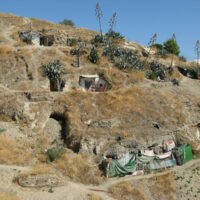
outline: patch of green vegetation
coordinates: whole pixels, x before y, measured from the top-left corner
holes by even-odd
[[[51,187],[48,191],[49,193],[53,193],[54,191]]]
[[[65,150],[63,146],[62,145],[58,145],[57,143],[56,147],[50,148],[52,149],[47,150],[46,154],[47,156],[47,161],[49,162],[53,162],[55,160],[60,158],[65,152]]]
[[[96,64],[100,59],[99,54],[96,48],[94,46],[93,48],[92,46],[91,51],[88,57],[88,58],[92,63]]]
[[[135,52],[121,48],[116,47],[114,44],[110,43],[104,48],[103,55],[103,56],[107,56],[111,62],[115,63],[116,67],[117,67],[120,69],[130,69],[139,70],[143,70],[145,69],[145,65],[144,62],[140,61],[139,56],[137,56]]]
[[[74,37],[70,42],[70,44],[68,45],[72,46],[76,46],[78,43],[76,39]]]
[[[5,129],[0,129],[0,133],[5,132],[7,130]]]
[[[115,39],[120,40],[124,38],[124,36],[123,36],[118,32],[116,32],[112,30],[110,31],[107,33],[106,32],[106,37],[109,39],[114,39],[117,40]]]
[[[62,21],[58,23],[60,24],[70,26],[75,26],[75,23],[71,20],[65,19]]]
[[[180,82],[179,80],[175,78],[174,80],[173,78],[171,82],[174,84],[172,85],[176,85],[179,86]]]

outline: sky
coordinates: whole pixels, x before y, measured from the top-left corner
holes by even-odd
[[[78,28],[82,27],[94,30],[99,31],[99,28],[97,20],[95,16],[95,9],[96,3],[99,3],[103,13],[102,24],[103,32],[106,33],[109,28],[109,20],[115,11],[117,14],[117,22],[114,28],[115,31],[119,32],[129,40],[139,42],[140,44],[147,45],[151,37],[157,32],[158,37],[157,42],[162,44],[174,34],[175,32],[177,41],[180,47],[181,55],[185,56],[188,60],[192,61],[196,59],[196,55],[194,49],[196,41],[200,39],[200,27],[199,23],[200,17],[200,0],[0,0],[0,12],[13,14],[26,17],[33,17],[58,23],[64,19],[69,19],[73,21]]]

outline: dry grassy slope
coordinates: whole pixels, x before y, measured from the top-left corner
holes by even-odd
[[[90,41],[95,32],[85,29],[78,29],[74,27],[60,25],[33,18],[26,18],[0,13],[1,22],[0,25],[1,28],[0,37],[4,38],[0,44],[0,83],[2,89],[6,89],[3,95],[4,101],[0,102],[2,107],[6,110],[5,114],[19,114],[24,117],[25,122],[30,123],[33,128],[39,129],[43,128],[46,121],[51,112],[58,110],[67,115],[71,129],[71,135],[76,135],[79,140],[81,135],[89,134],[100,138],[106,136],[111,137],[116,136],[131,137],[140,142],[150,143],[161,135],[175,134],[180,128],[181,132],[184,125],[190,128],[198,123],[199,97],[198,88],[200,82],[185,78],[179,87],[174,86],[170,83],[158,83],[144,79],[145,74],[137,71],[120,71],[113,66],[106,58],[102,58],[98,65],[90,64],[87,59],[87,55],[82,57],[80,68],[72,67],[71,64],[76,65],[77,56],[70,56],[71,47],[65,47],[61,45],[56,45],[52,47],[47,47],[26,45],[20,46],[20,41],[17,35],[18,30],[28,30],[31,21],[36,32],[44,29],[52,32],[56,35],[67,35],[80,37],[84,40]],[[49,92],[49,83],[47,78],[43,76],[40,67],[43,63],[47,63],[53,59],[59,59],[64,65],[66,85],[63,93],[54,94]],[[102,94],[93,94],[80,90],[78,83],[79,75],[84,74],[96,74],[103,73],[105,77],[113,86],[112,90]],[[86,124],[89,120],[94,123],[100,120],[109,120],[114,119],[115,125],[109,127],[89,126]],[[44,103],[36,102],[29,102],[27,98],[27,92],[39,99],[46,99]],[[134,43],[126,42],[125,46],[138,49],[140,52],[143,47]],[[39,112],[43,105],[47,113],[42,115],[33,112]],[[157,122],[162,129],[158,130],[153,127],[152,122]],[[13,98],[21,103],[16,105]],[[191,106],[188,108],[188,101]],[[5,104],[9,101],[9,105]],[[53,99],[55,100],[52,105]]]
[[[0,137],[0,151],[1,158],[0,163],[24,165],[40,163],[45,161],[44,151],[51,146],[49,138],[44,129],[52,112],[60,113],[67,121],[68,130],[67,137],[68,147],[90,155],[67,153],[51,167],[73,180],[78,182],[96,184],[102,181],[96,164],[92,158],[95,150],[99,157],[93,157],[98,161],[103,153],[111,144],[115,144],[117,136],[130,141],[135,140],[145,146],[156,142],[160,143],[163,139],[179,135],[181,139],[191,143],[196,151],[200,151],[199,141],[196,135],[196,126],[199,122],[200,114],[200,81],[184,78],[176,71],[175,77],[182,79],[179,86],[174,86],[169,82],[158,82],[145,79],[145,73],[137,71],[121,71],[116,68],[106,58],[102,58],[98,65],[90,64],[86,55],[81,58],[81,68],[76,68],[77,57],[69,55],[72,48],[58,43],[51,47],[26,45],[20,41],[17,34],[19,30],[28,30],[31,21],[35,31],[47,30],[47,34],[53,34],[62,38],[56,41],[63,41],[67,35],[80,37],[84,42],[89,42],[96,32],[85,29],[77,29],[73,27],[63,26],[37,19],[20,17],[9,14],[0,13],[0,53],[0,127],[7,130],[1,134],[5,137]],[[49,92],[49,80],[43,76],[40,66],[52,60],[61,60],[65,73],[63,77],[67,81],[63,92]],[[79,86],[78,82],[80,74],[99,74],[102,73],[112,86],[111,90],[104,93],[92,93],[83,91]],[[126,42],[124,46],[141,51],[143,47],[134,43]],[[12,155],[12,150],[6,146],[11,144],[15,153],[18,157]],[[153,122],[159,123],[160,129],[154,128]],[[133,189],[133,194],[143,195]],[[160,60],[160,62],[170,63],[169,60]],[[70,163],[74,163],[74,167],[70,168]],[[149,59],[156,59],[154,55]],[[131,186],[127,189],[132,191]],[[83,162],[88,159],[88,163]]]

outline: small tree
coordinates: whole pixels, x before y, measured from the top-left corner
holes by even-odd
[[[200,40],[197,40],[196,43],[195,47],[195,51],[197,55],[197,66],[199,63],[200,49]]]
[[[65,84],[63,80],[61,78],[61,74],[63,73],[62,70],[62,65],[59,60],[55,61],[48,62],[50,63],[47,65],[43,65],[41,66],[43,69],[45,74],[48,78],[50,82],[50,87],[51,91],[62,91],[63,88]]]
[[[98,21],[100,29],[101,37],[102,35],[102,31],[101,20],[103,16],[103,14],[101,10],[100,4],[98,2],[96,5],[95,11],[95,15]]]
[[[116,25],[117,19],[117,13],[115,12],[111,18],[109,22],[109,28],[110,26],[109,31],[110,32],[112,32],[115,25]]]
[[[164,49],[168,51],[170,53],[178,56],[180,53],[180,47],[179,47],[177,42],[176,39],[175,34],[173,34],[173,37],[169,39],[165,42],[164,43]]]
[[[76,55],[77,57],[77,67],[80,67],[81,62],[80,64],[80,59],[82,55],[86,54],[86,51],[83,49],[85,48],[83,43],[80,42],[78,43],[79,45],[80,46],[70,51],[72,52],[69,52],[73,55]]]
[[[75,26],[74,22],[72,20],[64,19],[63,21],[59,22],[59,24],[73,26]]]

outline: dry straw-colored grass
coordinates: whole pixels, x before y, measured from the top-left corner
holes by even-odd
[[[3,56],[8,55],[9,55],[13,53],[13,48],[12,47],[7,45],[2,45],[4,46],[0,46],[0,55],[5,55]]]
[[[9,138],[4,136],[0,136],[0,162],[1,164],[14,165],[25,165],[27,164],[32,160],[33,156],[31,152],[30,151],[30,145],[31,144],[27,143],[20,144],[12,139]]]
[[[24,173],[19,174],[17,177],[18,178],[26,177],[31,176],[42,174],[56,174],[56,172],[54,168],[49,165],[51,164],[47,164],[43,163],[44,164],[39,163],[37,164],[34,166],[33,166],[31,170]]]
[[[116,184],[115,184],[110,187],[109,190],[110,195],[117,200],[145,200],[144,190],[143,192],[141,189],[141,188],[134,187],[130,182],[121,182]]]
[[[11,194],[6,193],[2,192],[0,192],[0,199],[3,200],[23,200],[23,199]]]
[[[144,80],[144,79],[146,75],[144,71],[136,71],[136,70],[128,74],[128,83],[136,83]]]
[[[149,180],[150,190],[151,193],[153,198],[156,200],[164,199],[167,200],[174,200],[176,195],[176,191],[174,183],[174,176],[173,172],[169,172],[169,173],[163,175],[157,176],[156,177]]]
[[[88,200],[101,200],[103,199],[99,196],[93,193],[89,194],[88,195]]]
[[[88,157],[83,155],[71,153],[66,153],[58,160],[54,163],[55,168],[60,170],[61,171],[63,175],[70,177],[73,181],[80,182],[84,184],[92,184],[97,185],[101,183],[102,182],[101,173],[102,173],[98,168],[98,166],[95,166],[89,163],[88,161]]]
[[[176,70],[175,70],[171,76],[169,78],[173,79],[177,78],[175,79],[182,80],[184,76],[179,72]]]

